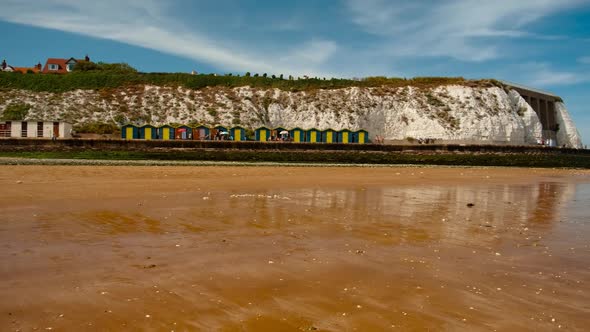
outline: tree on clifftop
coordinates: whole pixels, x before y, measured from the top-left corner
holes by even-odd
[[[28,113],[31,106],[27,104],[23,103],[14,103],[7,106],[2,114],[1,119],[5,121],[16,120],[24,120]]]
[[[136,69],[125,63],[108,63],[100,62],[96,63],[83,61],[84,62],[79,62],[75,65],[74,70],[76,72],[83,72],[96,71],[113,73],[124,74],[137,73]]]

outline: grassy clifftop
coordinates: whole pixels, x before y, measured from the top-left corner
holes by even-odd
[[[44,74],[0,73],[0,89],[19,89],[40,92],[53,92],[57,93],[71,91],[79,89],[89,90],[106,89],[137,85],[180,86],[191,89],[198,89],[215,86],[234,87],[249,86],[259,88],[276,88],[287,91],[303,91],[317,89],[334,89],[350,87],[368,87],[387,86],[398,87],[405,86],[428,87],[453,84],[485,87],[502,85],[494,80],[467,80],[461,77],[418,77],[409,79],[403,78],[370,77],[360,80],[330,78],[285,79],[273,76],[268,77],[260,76],[220,76],[200,74],[196,75],[181,73],[126,73],[94,72],[75,72],[64,75]]]

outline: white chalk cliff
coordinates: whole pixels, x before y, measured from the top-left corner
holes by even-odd
[[[31,105],[27,119],[61,119],[77,124],[96,122],[147,124],[159,125],[171,123],[203,123],[254,128],[259,126],[344,129],[367,129],[372,138],[378,135],[388,140],[403,140],[409,138],[429,138],[467,143],[518,144],[535,144],[541,139],[542,133],[541,125],[535,112],[516,91],[495,87],[484,87],[457,85],[438,86],[433,88],[401,87],[350,88],[297,92],[246,87],[233,88],[213,87],[195,90],[178,87],[168,87],[147,85],[126,87],[106,91],[80,90],[63,93],[34,92],[22,90],[7,90],[0,97],[0,112],[9,104],[18,102]],[[557,144],[577,148],[582,147],[580,136],[564,105],[556,103],[556,120],[559,125]]]

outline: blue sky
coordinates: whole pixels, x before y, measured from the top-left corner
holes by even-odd
[[[412,1],[378,0],[300,0],[296,1],[256,0],[217,0],[213,1],[185,0],[42,0],[0,0],[0,25],[4,46],[0,51],[0,56],[13,66],[30,66],[49,57],[83,57],[86,53],[95,61],[128,63],[142,71],[240,73],[249,72],[336,77],[361,77],[374,75],[404,77],[425,76],[462,76],[468,78],[496,78],[515,82],[550,91],[563,97],[586,143],[590,142],[590,0],[500,0],[492,1],[470,0],[434,0]]]

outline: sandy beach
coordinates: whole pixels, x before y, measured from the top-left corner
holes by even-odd
[[[590,321],[590,171],[545,169],[410,167],[355,168],[255,167],[0,166],[0,327],[2,331],[422,331],[586,331]]]

